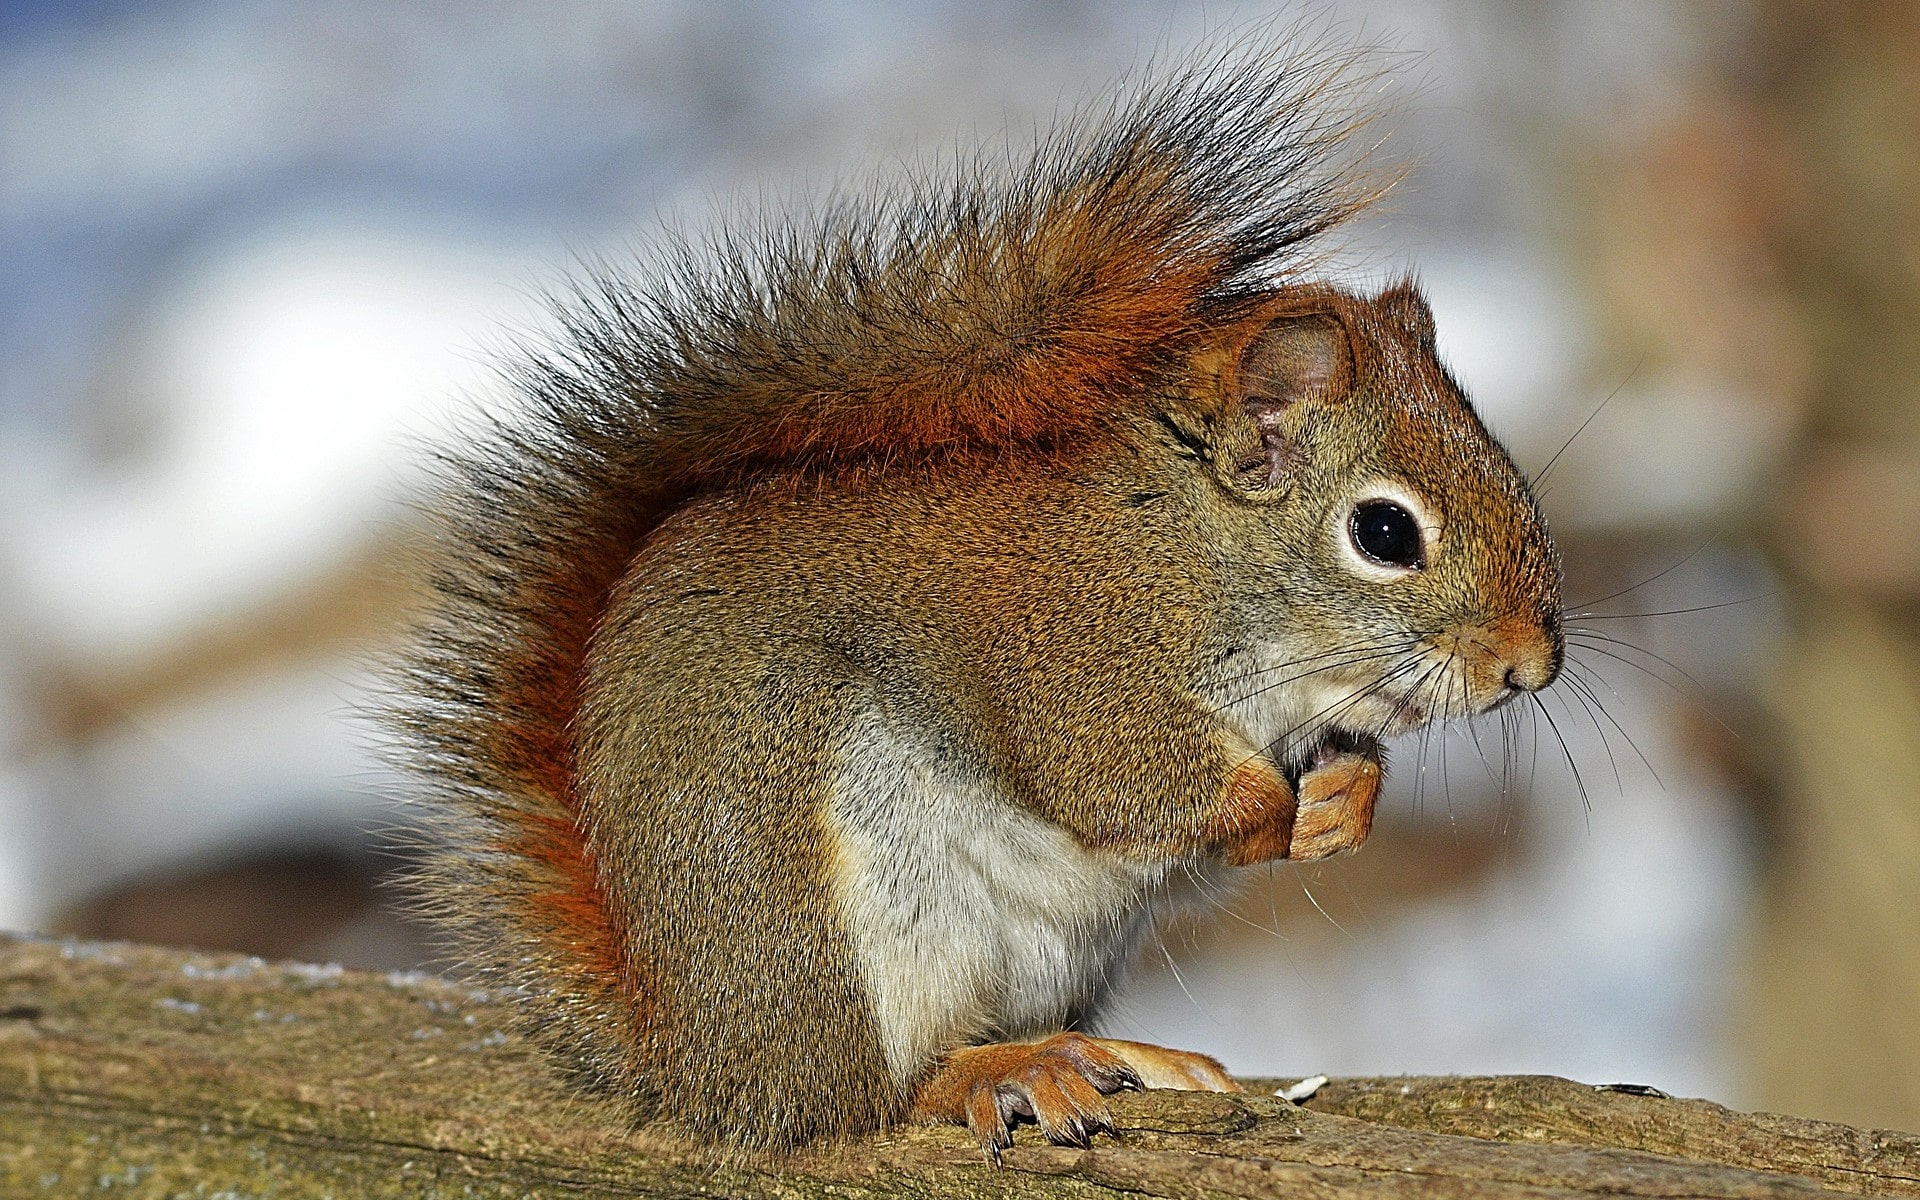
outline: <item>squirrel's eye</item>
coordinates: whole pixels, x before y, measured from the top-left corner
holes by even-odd
[[[1421,528],[1411,514],[1397,504],[1382,500],[1372,500],[1357,505],[1350,520],[1350,536],[1355,547],[1367,557],[1382,564],[1417,570],[1426,566]]]

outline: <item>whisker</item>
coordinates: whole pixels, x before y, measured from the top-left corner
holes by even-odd
[[[1430,635],[1425,632],[1412,632],[1380,641],[1360,641],[1342,649],[1264,666],[1223,682],[1241,682],[1255,680],[1282,668],[1303,662],[1312,662],[1347,655],[1336,662],[1323,662],[1314,668],[1280,680],[1273,680],[1229,702],[1230,707],[1287,684],[1295,684],[1322,672],[1393,657],[1417,648]]]
[[[1431,723],[1421,725],[1419,732],[1418,768],[1416,772],[1413,793],[1413,810],[1416,821],[1423,815],[1426,783],[1427,759],[1430,747],[1432,727]]]
[[[1698,545],[1683,557],[1650,577],[1614,592],[1596,599],[1578,602],[1569,606],[1563,606],[1563,613],[1569,608],[1584,608],[1605,603],[1645,587],[1665,577],[1691,561],[1707,548],[1714,543],[1715,539],[1710,538]]]
[[[1463,722],[1479,759],[1488,777],[1489,783],[1497,789],[1501,787],[1501,782],[1494,771],[1480,739],[1478,722],[1473,720],[1471,698],[1465,673],[1461,671],[1458,676],[1462,712],[1468,715]]]
[[[1616,701],[1624,700],[1609,678],[1594,665],[1577,659],[1569,655],[1566,661],[1567,669],[1580,671],[1584,680],[1591,686],[1596,697],[1602,689]],[[1581,643],[1573,647],[1584,652],[1605,653],[1603,647]]]
[[[1603,749],[1609,760],[1610,768],[1615,778],[1617,791],[1620,795],[1625,796],[1624,781],[1610,743],[1603,728],[1589,703],[1588,694],[1577,677],[1570,673],[1567,677],[1568,689],[1579,703],[1600,736]]]
[[[1306,663],[1319,661],[1352,653],[1370,652],[1387,649],[1397,646],[1410,646],[1418,643],[1423,635],[1398,635],[1376,641],[1364,640],[1335,649],[1263,666],[1235,675],[1222,677],[1212,682],[1221,686],[1258,678],[1277,670]]]
[[[1333,927],[1350,940],[1357,940],[1352,933],[1327,911],[1312,891],[1306,880],[1305,875],[1296,867],[1295,875],[1300,884],[1303,893],[1312,905]]]
[[[1342,872],[1335,874],[1334,879],[1348,899],[1354,910],[1369,932],[1378,934],[1378,928],[1372,920],[1366,908],[1354,891],[1350,875]]]
[[[1289,940],[1278,934],[1280,922],[1278,911],[1276,862],[1280,860],[1270,860],[1266,863],[1267,885],[1265,890],[1271,924],[1282,941]]]
[[[1550,472],[1566,451],[1633,378],[1645,361],[1644,355],[1633,369],[1592,411],[1548,461],[1538,474],[1532,477],[1531,484],[1536,491],[1544,485]]]
[[[1565,760],[1571,772],[1584,809],[1590,817],[1592,809],[1591,801],[1587,788],[1562,731],[1542,699],[1536,706],[1540,715],[1544,717],[1559,743]]]
[[[1539,733],[1541,703],[1537,695],[1530,695],[1528,709],[1530,721],[1529,726],[1531,749],[1528,777],[1528,795],[1532,793],[1537,784],[1540,767],[1540,750],[1545,738]],[[1516,803],[1509,811],[1505,832],[1511,835],[1514,822],[1518,820],[1523,809]]]
[[[1425,757],[1434,733],[1438,731],[1439,759],[1438,775],[1441,785],[1441,794],[1450,832],[1457,847],[1459,840],[1458,815],[1452,802],[1451,787],[1451,774],[1447,762],[1447,745],[1446,728],[1451,722],[1430,720],[1421,726],[1422,742],[1422,782],[1424,786],[1427,767]],[[1445,672],[1455,665],[1459,657],[1457,651],[1431,666],[1408,690],[1410,694],[1420,694],[1435,676]]]
[[[1651,776],[1663,790],[1666,786],[1658,771],[1628,732],[1613,715],[1595,689],[1592,680],[1597,680],[1604,685],[1606,680],[1590,667],[1570,660],[1569,665],[1573,673],[1568,676],[1569,683],[1575,686],[1589,698],[1601,713],[1634,751]],[[1607,735],[1602,731],[1603,743]]]
[[[1732,600],[1691,607],[1656,611],[1609,614],[1563,612],[1563,617],[1568,620],[1632,620],[1706,612],[1748,604],[1780,595],[1778,588]]]
[[[1418,695],[1437,671],[1444,669],[1447,663],[1431,664],[1427,671],[1414,680],[1407,690],[1407,695]],[[1399,711],[1398,706],[1368,731],[1376,741],[1384,741],[1387,729],[1398,716]],[[1428,722],[1420,725],[1421,745],[1421,776],[1424,783],[1425,754],[1432,723]],[[1416,812],[1419,800],[1416,792]]]
[[[1166,944],[1163,927],[1156,917],[1152,924],[1153,940],[1174,979],[1191,1005],[1198,1009],[1199,1002],[1187,984],[1174,958]]]
[[[1720,727],[1737,739],[1741,738],[1739,731],[1721,717],[1711,704],[1711,693],[1696,677],[1665,657],[1632,643],[1597,631],[1569,629],[1567,637],[1570,644],[1585,652],[1598,654],[1633,668],[1658,681],[1678,694],[1698,702]],[[1596,641],[1636,652],[1654,659],[1682,676],[1695,689],[1692,695],[1659,672],[1635,660],[1595,643]]]
[[[1263,925],[1240,912],[1230,902],[1230,897],[1236,893],[1236,889],[1221,888],[1213,884],[1204,876],[1188,865],[1182,867],[1182,872],[1192,886],[1193,890],[1214,913],[1236,920],[1276,940],[1284,942],[1289,940],[1277,928],[1278,920],[1276,911],[1274,927]]]
[[[1427,765],[1426,756],[1433,724],[1429,722],[1420,726],[1421,742],[1419,784],[1416,788],[1415,804],[1418,811],[1425,782]],[[1436,674],[1450,666],[1454,658],[1450,657],[1442,662],[1429,664],[1407,690],[1408,695],[1418,695]],[[1354,702],[1376,693],[1386,684],[1406,673],[1406,667],[1416,666],[1420,660],[1414,659],[1404,667],[1383,677]],[[1387,729],[1398,716],[1399,709],[1396,705],[1396,710],[1385,717],[1368,731],[1375,740],[1384,740]],[[1444,782],[1444,762],[1441,774]]]
[[[1448,765],[1448,748],[1450,739],[1445,736],[1450,722],[1443,722],[1441,742],[1441,778],[1444,801],[1448,816],[1449,827],[1456,849],[1460,843],[1458,811],[1453,802],[1451,789],[1452,773]],[[1452,667],[1459,657],[1457,646],[1444,662],[1448,667]],[[1464,687],[1464,679],[1459,679],[1460,684]]]
[[[1285,757],[1283,748],[1286,743],[1304,730],[1312,728],[1314,737],[1332,725],[1334,718],[1382,690],[1386,686],[1421,666],[1419,658],[1412,658],[1407,662],[1397,666],[1373,682],[1324,707],[1268,743],[1265,749],[1267,753]],[[1313,737],[1302,739],[1310,742]]]
[[[1416,641],[1399,648],[1373,651],[1337,662],[1324,664],[1313,669],[1264,684],[1260,687],[1234,698],[1215,708],[1212,712],[1219,714],[1283,686],[1326,672],[1395,657],[1418,646]]]
[[[1706,690],[1697,678],[1673,661],[1636,643],[1600,631],[1581,628],[1568,631],[1569,640],[1574,640],[1584,648],[1607,653],[1605,646],[1612,646],[1639,654],[1656,661],[1679,675],[1697,688],[1704,694]]]
[[[1509,706],[1501,709],[1498,713],[1502,744],[1502,759],[1501,786],[1496,814],[1496,825],[1498,822],[1498,814],[1511,800],[1516,777],[1516,747],[1519,731],[1519,717],[1517,708]]]

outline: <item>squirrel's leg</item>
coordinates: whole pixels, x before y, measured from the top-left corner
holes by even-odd
[[[1202,835],[1203,844],[1214,846],[1227,865],[1242,866],[1289,856],[1298,807],[1294,787],[1265,757],[1248,757],[1231,772],[1221,805],[1211,813]]]
[[[1021,1118],[1032,1118],[1047,1138],[1056,1144],[1084,1146],[1095,1132],[1114,1130],[1105,1095],[1124,1089],[1158,1088],[1217,1091],[1241,1091],[1217,1060],[1207,1056],[1135,1042],[1097,1038],[1069,1031],[1033,1043],[998,1043],[952,1051],[916,1092],[912,1114],[917,1121],[965,1123],[993,1159],[1011,1142],[1011,1126]]]

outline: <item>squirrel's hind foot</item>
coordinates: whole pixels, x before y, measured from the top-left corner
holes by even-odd
[[[1051,1143],[1085,1147],[1096,1132],[1115,1132],[1105,1095],[1124,1089],[1167,1088],[1186,1090],[1240,1091],[1219,1062],[1207,1056],[1140,1043],[1061,1033],[1036,1043],[1000,1043],[955,1050],[918,1091],[912,1114],[919,1121],[966,1123],[994,1162],[1012,1141],[1012,1126],[1022,1119],[1033,1119]]]

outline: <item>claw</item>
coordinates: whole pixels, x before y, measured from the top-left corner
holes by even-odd
[[[1094,1038],[1065,1032],[1041,1042],[979,1046],[955,1050],[940,1069],[922,1085],[914,1103],[915,1118],[966,1124],[991,1162],[999,1163],[1001,1151],[1012,1144],[1012,1126],[1023,1118],[1034,1121],[1049,1142],[1085,1148],[1099,1132],[1118,1136],[1105,1096],[1117,1091],[1159,1086],[1196,1090],[1238,1090],[1214,1059],[1139,1043]]]

